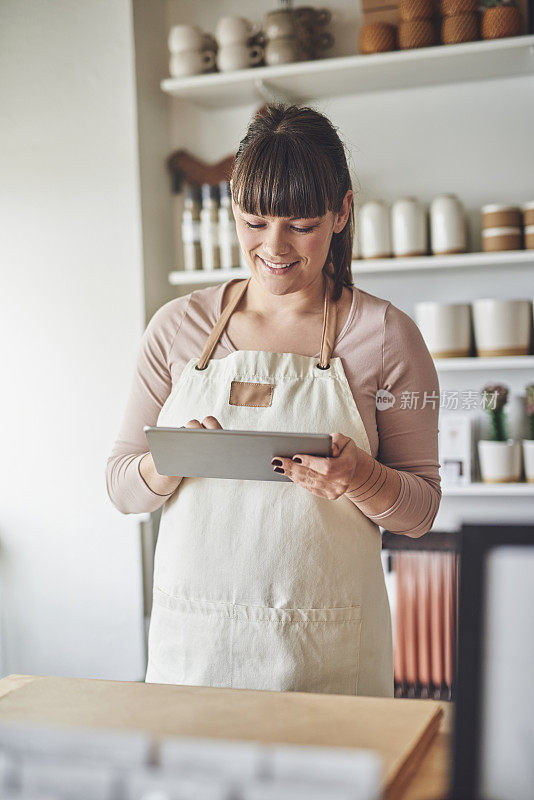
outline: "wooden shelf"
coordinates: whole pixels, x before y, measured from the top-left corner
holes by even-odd
[[[256,67],[225,73],[211,73],[178,79],[168,78],[161,82],[162,90],[175,97],[187,100],[205,108],[226,108],[277,99],[300,102],[326,97],[462,82],[531,74],[534,69],[534,35],[523,36],[450,45],[444,45],[369,55],[356,55],[307,61],[277,66]]]
[[[460,371],[483,370],[508,369],[534,369],[534,355],[523,355],[525,356],[493,357],[472,357],[462,358],[434,359],[434,363],[437,371]]]
[[[463,486],[442,486],[442,496],[483,496],[487,495],[496,496],[534,496],[534,484],[525,482],[519,483],[494,483],[492,484],[479,482],[475,482],[471,484]]]
[[[484,268],[504,268],[511,266],[534,265],[534,250],[520,250],[518,251],[504,251],[496,253],[470,253],[441,256],[424,256],[409,258],[393,258],[370,260],[356,259],[352,261],[352,270],[354,281],[360,276],[384,273],[436,270]],[[249,270],[236,267],[230,270],[196,271],[175,270],[169,273],[169,282],[173,285],[183,285],[190,286],[229,281],[235,277],[249,277]]]

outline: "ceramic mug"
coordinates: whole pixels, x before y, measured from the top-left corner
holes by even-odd
[[[280,9],[265,14],[263,28],[267,39],[288,38],[295,37],[296,33],[295,22],[292,10]]]
[[[267,65],[276,65],[295,62],[299,60],[300,56],[300,52],[297,40],[293,38],[280,37],[282,38],[272,39],[268,40],[265,47],[265,61]]]
[[[170,59],[169,70],[172,77],[177,78],[197,74],[208,71],[214,67],[215,63],[215,53],[210,50],[202,51],[204,52],[191,50],[172,54]]]
[[[480,299],[473,301],[473,315],[474,329],[477,352],[478,356],[499,356],[526,355],[529,351],[530,335],[532,320],[531,301],[522,299],[514,300]]]
[[[310,27],[319,27],[328,24],[331,20],[331,12],[327,9],[318,9],[308,6],[300,6],[293,9],[293,12],[297,25],[302,25]]]
[[[220,47],[224,47],[234,44],[245,44],[253,37],[258,35],[260,31],[259,26],[242,17],[232,16],[225,16],[218,20],[215,31],[215,37]]]
[[[247,68],[259,64],[263,57],[263,48],[257,45],[249,46],[245,44],[233,44],[220,47],[217,56],[217,66],[221,72],[237,70]]]
[[[415,319],[429,351],[434,358],[469,357],[471,348],[471,312],[469,303],[443,303],[431,301],[426,301],[415,304]]]
[[[362,206],[359,217],[360,237],[360,242],[362,258],[382,258],[391,256],[390,214],[388,206],[382,201],[376,200],[367,202]]]
[[[192,25],[175,25],[170,30],[168,40],[168,44],[169,50],[172,54],[195,50],[216,49],[216,43],[214,38],[209,34],[203,32],[198,26]]]
[[[414,197],[405,197],[398,200],[393,204],[391,212],[391,229],[393,254],[398,257],[404,257],[424,255],[427,253],[427,224],[425,208]]]
[[[454,194],[440,194],[432,200],[430,207],[430,227],[431,249],[433,254],[443,254],[460,253],[466,251],[466,227],[464,213],[459,200]]]

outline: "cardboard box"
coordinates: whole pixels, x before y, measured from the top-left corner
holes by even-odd
[[[441,469],[442,484],[450,486],[457,485],[469,485],[472,481],[474,437],[473,415],[469,413],[444,412],[440,413],[438,440],[439,458]]]

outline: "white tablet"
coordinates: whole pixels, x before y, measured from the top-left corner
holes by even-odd
[[[327,434],[287,433],[280,432],[160,427],[145,426],[144,430],[156,469],[160,475],[191,477],[207,477],[248,480],[290,481],[288,477],[274,471],[271,461],[276,456],[291,458],[298,453],[319,456],[332,456],[331,436]]]

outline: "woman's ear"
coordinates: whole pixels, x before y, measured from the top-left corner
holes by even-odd
[[[352,203],[354,195],[352,190],[348,189],[343,201],[342,207],[336,215],[333,233],[340,233],[344,228],[349,218]]]

